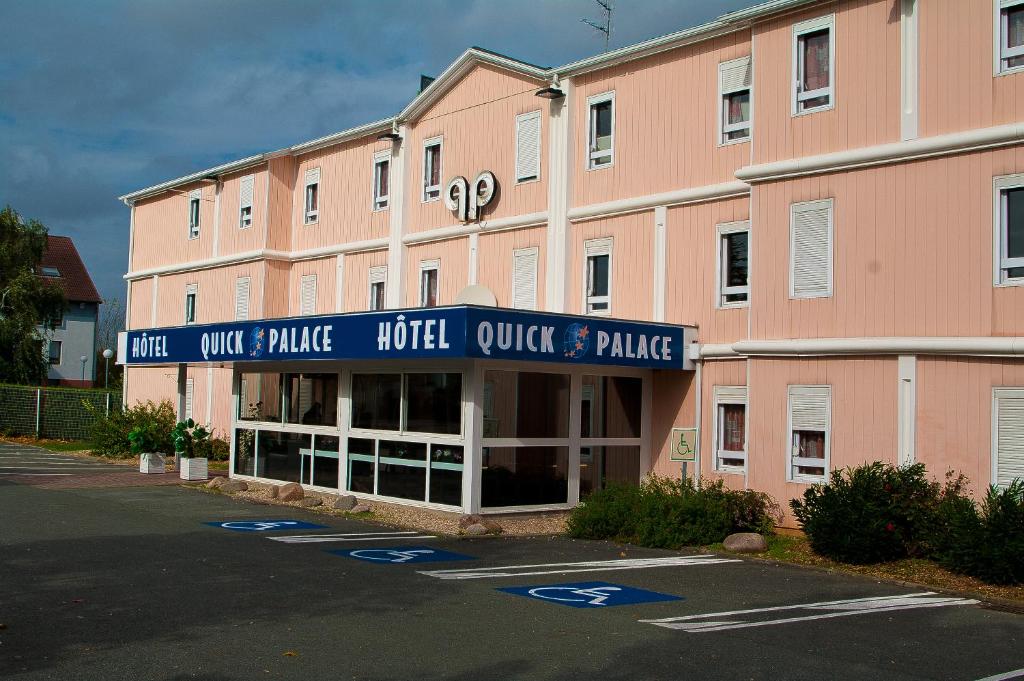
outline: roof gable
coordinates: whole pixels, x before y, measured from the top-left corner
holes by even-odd
[[[46,249],[36,275],[60,288],[69,302],[87,302],[102,303],[102,300],[73,242],[70,237],[48,235]]]

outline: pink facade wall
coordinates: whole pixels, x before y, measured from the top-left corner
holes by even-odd
[[[609,237],[613,239],[611,262],[611,317],[630,319],[651,319],[653,308],[654,219],[651,210],[627,215],[580,222],[572,224],[572,248],[567,286],[570,295],[567,313],[584,314],[585,242],[589,240]]]
[[[291,250],[294,221],[294,208],[292,201],[296,184],[299,182],[296,175],[296,158],[287,156],[271,159],[268,163],[268,179],[266,241],[266,248],[282,252]]]
[[[900,140],[900,40],[901,32],[899,3],[880,0],[845,0],[841,2],[824,3],[804,12],[784,15],[755,25],[753,36],[755,47],[753,103],[753,163],[794,158]],[[794,117],[792,101],[794,82],[793,59],[793,26],[802,21],[823,16],[835,13],[834,48],[834,108]]]
[[[132,270],[143,270],[156,267],[211,258],[213,253],[215,202],[215,191],[213,182],[203,182],[184,185],[173,190],[139,202],[135,206],[135,226],[131,259]],[[202,193],[200,205],[200,232],[198,238],[189,239],[189,193],[198,188]]]
[[[718,145],[718,63],[751,54],[748,33],[744,31],[578,77],[575,82],[571,141],[572,205],[576,206],[735,180],[734,171],[750,161],[749,143]],[[615,91],[614,120],[614,160],[611,166],[587,171],[585,160],[589,126],[587,97],[610,91]]]
[[[157,288],[157,326],[179,326],[184,324],[186,285],[197,284],[196,323],[202,324],[235,320],[235,283],[238,277],[250,277],[250,318],[259,318],[259,307],[253,304],[261,298],[260,273],[264,264],[257,262],[161,276]]]
[[[267,190],[268,174],[265,164],[255,168],[228,175],[222,178],[219,201],[219,233],[217,247],[217,255],[228,255],[257,250],[263,247],[267,212]],[[252,225],[246,228],[240,228],[240,189],[242,178],[253,177],[252,218]]]
[[[408,247],[406,253],[406,282],[404,300],[404,307],[419,307],[419,297],[421,261],[440,259],[438,279],[438,305],[451,305],[460,291],[469,284],[468,237],[454,239],[415,245]]]
[[[329,257],[293,263],[289,271],[289,301],[288,316],[297,316],[302,314],[301,299],[301,281],[306,276],[316,276],[315,315],[335,313],[337,272],[337,257]]]
[[[461,175],[471,182],[481,171],[490,170],[497,179],[499,191],[484,211],[484,220],[545,211],[547,198],[548,103],[533,94],[543,84],[498,68],[482,65],[474,68],[458,85],[425,111],[408,129],[403,153],[407,153],[405,182],[407,231],[414,232],[455,224],[457,219],[444,205],[443,199],[426,203],[422,202],[423,140],[443,135],[441,190],[454,176]],[[541,110],[541,175],[539,180],[517,184],[515,174],[516,144],[516,115]]]
[[[1024,75],[1018,73],[994,77],[994,11],[992,1],[933,0],[919,3],[920,93],[920,131],[922,135],[935,135],[1020,121],[1020,113],[1024,108]]]
[[[152,298],[153,278],[139,280],[128,283],[131,290],[130,306],[127,329],[152,328]]]
[[[1024,148],[976,153],[759,185],[753,191],[755,222],[751,271],[752,339],[880,336],[974,336],[1015,334],[1024,326],[1024,288],[993,286],[993,177],[1024,170]],[[832,297],[801,300],[789,299],[789,215],[792,202],[833,198],[834,222],[834,281]]]
[[[387,266],[387,250],[382,250],[368,252],[349,254],[345,256],[343,277],[344,312],[355,312],[369,309],[369,277],[370,267]],[[387,278],[386,285],[391,280]]]
[[[478,265],[478,283],[488,287],[495,295],[499,307],[512,307],[513,299],[512,283],[514,259],[514,253],[517,249],[538,248],[536,292],[537,296],[537,309],[543,309],[544,300],[546,241],[546,227],[523,229],[486,233],[479,235],[477,251]]]

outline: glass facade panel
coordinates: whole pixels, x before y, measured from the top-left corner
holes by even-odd
[[[642,382],[640,378],[614,376],[583,376],[582,383],[581,438],[637,438],[641,437]]]
[[[285,422],[307,425],[337,425],[337,412],[338,378],[337,374],[286,374],[284,378],[285,384]]]
[[[640,448],[636,446],[602,446],[589,447],[583,446],[580,453],[580,499],[585,498],[595,491],[603,489],[610,483],[637,485],[640,481]]]
[[[570,376],[562,374],[503,371],[485,371],[483,438],[551,438],[568,436]]]
[[[462,501],[462,481],[464,462],[464,450],[462,446],[444,445],[433,445],[431,449],[430,472],[430,489],[429,502],[438,504],[461,505]]]
[[[258,477],[287,482],[299,482],[302,466],[302,458],[310,454],[311,435],[307,434],[266,431],[259,431],[256,452],[256,476]]]
[[[378,495],[425,501],[426,487],[427,444],[381,440],[378,445],[380,468],[378,480]]]
[[[519,506],[566,503],[568,498],[568,447],[554,446],[533,446],[529,447],[484,447],[481,483],[482,506],[489,507]]]
[[[353,428],[397,431],[400,427],[402,376],[397,374],[352,374],[351,423]]]
[[[312,478],[310,484],[322,487],[333,488],[338,488],[339,482],[339,448],[340,440],[337,436],[318,435],[314,435],[314,445],[311,472]]]
[[[375,441],[370,439],[356,438],[348,438],[348,466],[347,487],[348,491],[367,494],[374,494],[375,460]]]
[[[281,422],[282,417],[281,404],[281,375],[277,373],[243,373],[240,378],[238,413],[238,419],[248,421]]]
[[[234,473],[240,475],[255,476],[255,456],[256,430],[235,429],[235,450]]]
[[[462,429],[462,377],[460,373],[406,373],[406,431],[415,432],[450,434],[460,434]]]

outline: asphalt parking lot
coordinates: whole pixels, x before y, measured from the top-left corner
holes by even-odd
[[[1024,673],[1024,617],[954,596],[860,578],[731,557],[651,550],[559,538],[449,538],[273,506],[262,506],[173,486],[49,489],[0,476],[0,677],[18,679],[639,679],[1010,679]]]

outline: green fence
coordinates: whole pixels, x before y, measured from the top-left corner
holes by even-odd
[[[107,414],[112,410],[121,410],[122,392],[73,388],[37,387],[13,385],[0,385],[0,433],[72,440],[82,440],[88,437],[91,426],[97,417]]]

